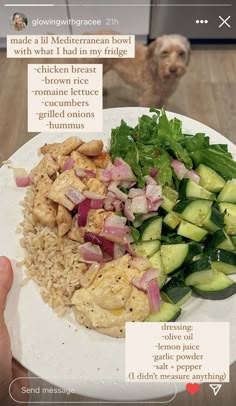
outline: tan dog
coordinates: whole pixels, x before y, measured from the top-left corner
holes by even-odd
[[[135,58],[117,59],[102,59],[104,74],[110,70],[115,70],[126,83],[141,90],[142,94],[139,100],[139,104],[143,106],[160,108],[165,104],[168,99],[175,91],[181,77],[185,74],[187,66],[189,62],[190,52],[190,44],[186,37],[179,35],[165,35],[158,38],[147,46],[137,43],[136,46]]]

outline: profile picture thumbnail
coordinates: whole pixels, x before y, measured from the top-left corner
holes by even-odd
[[[11,19],[12,26],[15,31],[21,31],[26,28],[28,21],[27,22],[27,17],[22,13],[17,12],[15,13],[14,13]]]

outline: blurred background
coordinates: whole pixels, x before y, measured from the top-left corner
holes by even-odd
[[[6,59],[6,38],[8,34],[35,34],[39,35],[54,34],[72,35],[92,31],[90,27],[75,24],[69,25],[58,25],[55,20],[100,19],[102,23],[99,29],[109,29],[124,34],[135,34],[136,40],[146,44],[163,34],[182,34],[190,40],[192,47],[190,64],[175,93],[165,106],[167,110],[182,114],[197,120],[217,130],[236,144],[236,4],[235,0],[192,0],[188,1],[184,0],[111,0],[94,1],[57,0],[50,4],[44,0],[37,2],[38,6],[28,0],[23,2],[15,0],[13,4],[0,0],[0,157],[0,163],[36,134],[27,132],[27,63],[76,63],[74,59]],[[211,406],[233,406],[236,402],[235,382],[236,378],[236,365],[231,369],[231,384],[224,384],[216,398],[208,384],[202,385],[200,391],[193,397],[186,392],[178,395],[172,403],[176,406],[197,406],[201,404]],[[110,72],[105,76],[104,83],[107,93],[104,97],[104,108],[127,106],[138,106],[139,91],[126,85],[115,72]],[[27,25],[23,31],[15,33],[12,29],[12,17],[13,13],[23,13],[27,19]],[[77,397],[77,400],[84,401],[89,399]],[[42,20],[47,20],[48,24],[43,24]]]
[[[6,59],[6,34],[78,34],[99,29],[107,29],[126,34],[135,34],[136,40],[146,44],[161,35],[179,33],[190,39],[192,46],[191,58],[187,73],[181,80],[176,92],[169,100],[165,107],[171,111],[183,114],[200,121],[218,131],[232,141],[236,142],[235,130],[236,126],[236,12],[236,2],[232,0],[209,0],[204,2],[200,0],[151,0],[120,0],[89,1],[59,0],[53,1],[54,5],[44,0],[37,2],[38,6],[32,6],[33,2],[29,0],[24,1],[24,6],[20,0],[14,0],[14,5],[0,0],[0,101],[1,105],[0,116],[0,160],[6,159],[15,150],[35,134],[27,133],[27,63],[68,63],[68,59],[53,60],[31,59]],[[104,86],[108,91],[104,98],[104,108],[124,106],[137,106],[138,90],[127,86],[114,71],[105,75]],[[28,23],[25,29],[19,32],[14,32],[11,23],[12,15],[17,12],[22,13],[26,16]],[[76,24],[76,20],[91,19],[101,20],[101,26],[95,27]],[[57,20],[71,19],[75,22],[70,25],[58,25]],[[71,63],[77,62],[71,59]]]

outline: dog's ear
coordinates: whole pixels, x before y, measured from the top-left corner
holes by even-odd
[[[157,52],[161,42],[161,37],[158,38],[150,43],[147,48],[147,58],[150,59],[154,57]]]
[[[186,61],[186,65],[188,65],[190,60],[191,50],[191,45],[189,41],[186,37],[182,36],[181,35],[182,42],[185,48],[186,52],[187,59]]]
[[[160,47],[161,41],[161,37],[159,37],[148,45],[147,50],[146,56],[150,71],[155,75],[158,73],[158,51]]]

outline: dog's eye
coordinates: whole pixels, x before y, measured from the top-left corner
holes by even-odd
[[[162,51],[161,54],[162,57],[164,57],[168,56],[168,51]]]
[[[179,51],[178,54],[179,57],[184,57],[185,56],[185,52],[183,51]]]

